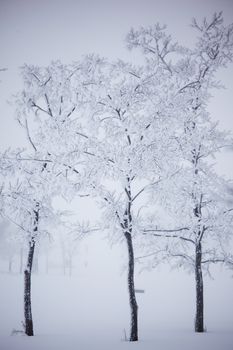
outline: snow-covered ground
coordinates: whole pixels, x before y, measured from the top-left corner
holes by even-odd
[[[74,263],[72,276],[62,274],[61,266],[54,267],[46,275],[43,263],[43,257],[39,259],[39,274],[33,274],[32,283],[32,309],[34,321],[35,338],[18,335],[11,335],[13,329],[20,330],[23,317],[23,275],[5,273],[6,265],[1,264],[0,283],[0,350],[7,350],[89,350],[94,349],[109,350],[113,349],[166,350],[172,349],[187,350],[233,350],[233,306],[232,302],[233,280],[229,272],[216,268],[214,281],[205,276],[205,323],[208,331],[202,335],[193,333],[194,305],[194,281],[192,275],[188,275],[183,271],[171,271],[165,265],[151,271],[146,271],[136,275],[136,287],[145,289],[145,294],[137,294],[139,309],[139,333],[140,341],[136,343],[125,342],[125,336],[129,331],[129,312],[126,279],[126,271],[121,269],[124,262],[124,247],[113,246],[111,250],[106,242],[93,239],[86,247],[86,243],[78,253]]]
[[[62,334],[56,335],[38,335],[34,337],[1,337],[1,349],[8,350],[16,349],[21,350],[75,350],[79,349],[82,350],[127,350],[131,349],[144,350],[181,350],[185,349],[192,350],[205,350],[209,349],[214,350],[232,350],[233,336],[231,332],[214,332],[203,334],[194,334],[189,331],[157,331],[149,334],[136,343],[132,343],[121,341],[114,336],[108,333],[105,336],[103,333],[101,337],[95,334],[78,334],[66,335]]]

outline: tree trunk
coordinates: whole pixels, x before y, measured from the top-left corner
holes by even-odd
[[[27,264],[26,268],[24,272],[24,307],[25,327],[25,334],[29,336],[33,336],[34,335],[33,328],[33,324],[31,306],[31,277],[35,247],[35,240],[38,232],[39,212],[39,205],[37,202],[36,207],[34,211],[34,217],[35,215],[33,233],[29,243],[29,248],[27,260]]]
[[[204,332],[204,309],[203,288],[202,268],[201,264],[202,256],[202,249],[200,241],[196,246],[195,270],[196,288],[196,307],[195,328],[195,332]]]
[[[127,242],[128,254],[128,281],[129,299],[131,314],[131,324],[130,337],[130,341],[138,341],[138,308],[135,294],[134,279],[134,254],[131,234],[129,232],[125,232],[125,237]]]
[[[24,272],[24,306],[25,326],[25,331],[26,335],[31,336],[33,336],[33,324],[31,306],[31,275],[33,260],[35,245],[35,243],[33,239],[29,244],[29,249],[27,263],[27,267]]]

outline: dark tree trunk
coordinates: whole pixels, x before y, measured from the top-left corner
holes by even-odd
[[[31,275],[33,260],[35,246],[35,242],[32,240],[29,245],[29,249],[27,263],[27,267],[24,272],[24,306],[25,326],[25,331],[26,335],[30,336],[34,336],[33,329],[33,324],[31,306]]]
[[[35,247],[35,240],[38,230],[39,212],[38,205],[39,207],[38,203],[34,212],[35,217],[34,222],[33,234],[29,243],[29,248],[27,260],[27,264],[26,268],[24,272],[24,306],[25,328],[25,334],[29,336],[33,336],[34,335],[33,328],[33,323],[31,307],[31,277]]]
[[[202,204],[203,194],[198,194],[195,189],[191,196],[196,203],[193,211],[194,215],[198,222],[198,229],[196,233],[195,258],[195,270],[196,292],[196,304],[195,327],[195,332],[200,332],[200,333],[204,332],[204,307],[203,288],[202,265],[202,248],[201,241],[203,237],[204,231],[204,226],[201,230],[202,210]],[[194,148],[192,152],[192,162],[194,166],[194,177],[198,176],[199,171],[200,149],[201,146],[200,143],[198,149]],[[198,179],[193,181],[194,189],[198,183]],[[193,129],[195,129],[195,122],[193,125]]]
[[[138,341],[138,308],[135,294],[134,279],[134,254],[131,233],[127,232],[125,232],[125,237],[127,242],[128,254],[128,281],[129,299],[131,314],[131,324],[130,337],[130,341]]]
[[[195,269],[196,289],[196,307],[195,328],[195,332],[204,332],[204,307],[203,290],[203,286],[202,267],[201,263],[202,259],[202,251],[201,242],[199,242],[196,246],[196,250]]]

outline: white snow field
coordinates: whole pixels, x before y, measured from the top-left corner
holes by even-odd
[[[185,332],[179,331],[175,332],[169,331],[161,331],[150,335],[149,337],[141,339],[139,342],[120,342],[113,334],[111,338],[109,334],[104,337],[99,337],[95,335],[79,334],[81,335],[40,335],[33,337],[1,337],[1,349],[8,350],[16,349],[21,350],[67,350],[65,349],[74,350],[93,350],[91,349],[100,350],[126,350],[130,349],[145,350],[178,350],[182,349],[197,350],[195,349],[204,350],[209,349],[214,350],[218,350],[222,349],[227,350],[232,350],[233,335],[229,332],[217,332],[200,335],[195,335],[190,332]]]
[[[205,323],[208,331],[202,335],[193,333],[194,315],[194,303],[195,299],[193,275],[187,275],[183,270],[175,271],[166,266],[161,266],[151,271],[144,271],[136,276],[136,288],[145,289],[145,294],[136,294],[139,307],[139,342],[133,344],[124,340],[129,333],[129,310],[126,277],[126,271],[121,267],[124,263],[124,246],[110,248],[104,240],[99,244],[97,239],[92,238],[86,247],[86,242],[76,256],[72,275],[63,275],[62,266],[54,263],[47,275],[45,271],[43,256],[39,259],[39,272],[32,275],[32,307],[35,337],[29,337],[19,334],[11,335],[13,329],[22,331],[23,309],[23,275],[16,273],[17,266],[14,266],[14,273],[10,274],[6,273],[7,265],[2,262],[0,277],[0,350],[7,350],[106,350],[124,349],[155,350],[233,350],[233,305],[232,300],[233,284],[232,273],[216,267],[214,274],[214,281],[205,276]]]

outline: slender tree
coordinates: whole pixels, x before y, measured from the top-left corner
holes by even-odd
[[[231,219],[228,211],[216,193],[217,188],[221,191],[224,186],[218,186],[223,180],[217,180],[217,176],[212,170],[207,158],[214,155],[221,148],[230,144],[225,135],[217,130],[216,124],[211,121],[206,109],[207,104],[210,98],[210,90],[219,86],[215,79],[215,74],[219,68],[224,67],[233,59],[233,24],[224,27],[222,13],[215,14],[209,22],[206,18],[200,23],[193,19],[192,25],[199,35],[195,48],[190,49],[179,46],[165,31],[166,27],[158,24],[148,28],[141,28],[137,31],[132,29],[127,37],[127,42],[130,49],[137,47],[143,50],[146,57],[146,66],[150,74],[152,86],[157,84],[154,78],[156,74],[157,64],[163,69],[167,71],[167,80],[173,81],[173,88],[168,92],[172,97],[171,108],[176,110],[177,122],[174,126],[173,138],[177,144],[176,152],[177,162],[182,166],[182,170],[177,174],[175,182],[163,185],[160,190],[160,195],[166,203],[170,199],[169,208],[178,215],[178,230],[171,228],[155,235],[170,238],[172,237],[183,243],[183,251],[174,254],[190,262],[194,261],[196,285],[196,311],[195,332],[204,332],[203,313],[203,287],[202,264],[219,261],[224,261],[222,257],[218,258],[214,255],[222,251],[219,246],[211,249],[209,248],[215,240],[221,244],[229,233]],[[186,253],[186,244],[192,244],[195,252],[194,259]],[[230,225],[222,227],[222,220]],[[176,195],[171,197],[175,185]],[[207,248],[203,254],[204,240]],[[156,87],[152,87],[152,91],[156,91]]]
[[[177,267],[183,266],[189,271],[194,272],[195,278],[196,305],[195,328],[195,332],[204,332],[204,292],[203,271],[209,272],[211,264],[222,263],[228,264],[231,260],[231,255],[226,253],[228,245],[232,238],[232,231],[233,217],[225,201],[226,192],[224,192],[225,186],[215,173],[210,174],[202,164],[198,166],[200,173],[194,184],[192,176],[188,177],[188,172],[186,168],[181,172],[182,178],[174,177],[174,182],[170,181],[167,189],[162,189],[164,196],[160,203],[167,210],[167,214],[170,219],[170,225],[165,225],[162,222],[156,227],[151,226],[143,231],[145,235],[152,235],[158,239],[165,239],[164,244],[160,243],[160,251],[154,258],[157,262],[160,259],[171,260],[175,261]],[[145,255],[150,257],[153,252],[153,244],[149,238],[150,246]],[[193,195],[193,185],[199,189],[195,191],[196,196]],[[198,206],[195,198],[199,198]],[[159,243],[154,243],[157,247]]]
[[[24,270],[24,318],[25,334],[29,336],[34,336],[31,299],[31,277],[36,244],[43,236],[47,232],[46,227],[49,223],[49,217],[54,218],[51,205],[52,194],[47,185],[46,177],[46,173],[42,174],[41,163],[32,164],[30,160],[22,164],[21,160],[22,152],[10,152],[5,152],[2,156],[3,161],[1,169],[1,174],[5,180],[1,196],[2,200],[2,215],[16,225],[17,229],[16,240],[18,235],[20,240],[26,242],[28,246],[26,266]]]
[[[128,283],[129,301],[131,318],[130,341],[138,341],[138,309],[135,292],[135,271],[134,246],[133,242],[138,233],[137,224],[144,212],[138,209],[149,200],[146,196],[147,191],[158,184],[162,176],[168,176],[177,170],[172,160],[169,139],[169,121],[163,113],[155,112],[153,102],[151,102],[149,94],[144,94],[147,86],[146,78],[140,68],[137,68],[120,61],[115,63],[106,63],[101,72],[101,82],[97,83],[95,90],[92,90],[92,107],[93,113],[92,122],[95,126],[95,136],[88,145],[86,157],[91,168],[88,173],[95,174],[89,186],[93,194],[100,198],[104,210],[103,217],[104,226],[111,232],[117,235],[117,240],[125,241],[127,249]],[[169,157],[170,163],[169,170],[166,166]],[[157,98],[160,103],[164,95],[161,95],[161,99]],[[90,136],[85,135],[89,140]]]
[[[52,216],[51,200],[54,195],[62,195],[66,198],[72,199],[81,186],[83,162],[80,158],[80,150],[83,146],[80,137],[82,133],[80,119],[76,116],[83,113],[86,100],[85,96],[86,90],[85,86],[89,84],[87,79],[91,80],[91,65],[95,62],[90,58],[83,62],[71,65],[63,65],[59,62],[52,62],[50,66],[45,68],[25,65],[22,69],[22,73],[25,85],[25,90],[17,95],[15,101],[17,108],[17,120],[25,132],[31,151],[22,151],[6,152],[3,156],[5,173],[12,171],[12,179],[15,183],[14,188],[10,182],[4,195],[5,199],[5,212],[8,218],[16,224],[23,231],[27,233],[27,241],[29,247],[26,268],[24,272],[24,299],[25,333],[30,336],[34,334],[31,307],[31,276],[36,245],[41,235],[43,223],[48,216]],[[89,75],[82,73],[88,71]],[[79,164],[79,170],[75,167]]]

